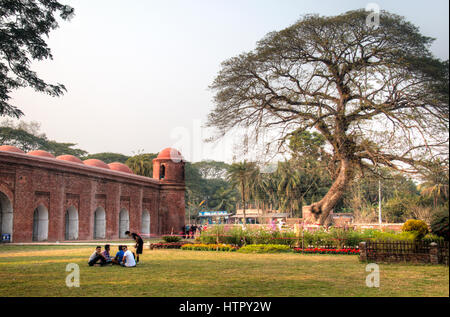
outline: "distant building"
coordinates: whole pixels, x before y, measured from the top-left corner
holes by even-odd
[[[226,211],[202,211],[201,213],[200,211],[198,216],[201,224],[226,224],[229,222],[229,218],[231,215]]]

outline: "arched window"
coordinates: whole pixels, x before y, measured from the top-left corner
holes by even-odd
[[[127,210],[125,209],[121,209],[119,216],[119,237],[121,238],[125,238],[128,236],[124,234],[126,233],[124,232],[129,231],[129,214]]]
[[[33,219],[33,227],[32,240],[35,241],[44,241],[48,239],[48,225],[49,223],[48,212],[47,208],[42,205],[40,205],[34,210]]]
[[[159,179],[164,179],[165,177],[165,166],[164,164],[160,166],[160,175]]]
[[[11,238],[10,242],[11,240],[12,242],[13,224],[13,212],[12,205],[9,199],[4,193],[0,192],[0,238],[2,234],[10,234]]]
[[[106,215],[105,210],[101,207],[99,207],[95,210],[94,215],[94,233],[93,235],[94,239],[104,239],[106,235]]]
[[[145,209],[142,213],[142,218],[141,233],[149,235],[150,233],[150,213],[146,210]]]
[[[76,208],[72,206],[67,209],[65,216],[65,240],[77,240],[78,238],[78,212]]]

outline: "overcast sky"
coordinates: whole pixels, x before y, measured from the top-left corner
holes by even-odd
[[[48,42],[54,56],[53,60],[33,64],[33,69],[46,81],[64,83],[68,91],[63,97],[55,98],[36,93],[30,89],[20,89],[13,94],[13,103],[25,112],[24,121],[40,121],[42,131],[51,139],[61,142],[72,142],[91,153],[112,152],[132,155],[138,151],[157,152],[168,146],[177,146],[190,161],[198,161],[203,159],[230,160],[233,153],[232,144],[215,146],[201,143],[206,134],[197,127],[204,123],[212,107],[212,92],[207,89],[219,71],[221,62],[229,58],[254,48],[256,42],[269,32],[283,29],[294,23],[304,14],[336,15],[353,9],[364,8],[370,2],[376,3],[383,9],[402,15],[419,27],[423,34],[437,39],[431,49],[437,57],[449,59],[449,2],[445,0],[413,1],[369,1],[345,0],[341,1],[323,0],[317,1],[289,0],[121,0],[61,0],[75,8],[75,16],[70,22],[61,22],[59,28],[51,33]]]

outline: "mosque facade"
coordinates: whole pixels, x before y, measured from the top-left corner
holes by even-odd
[[[124,164],[116,163],[107,164],[99,160],[93,159],[83,161],[71,155],[66,155],[55,157],[47,152],[39,150],[26,153],[13,146],[3,145],[0,149],[0,232],[3,241],[17,242],[46,241],[52,242],[78,240],[109,240],[125,238],[125,230],[140,233],[143,237],[156,236],[179,232],[185,223],[185,191],[184,168],[185,162],[180,152],[171,148],[164,149],[153,162],[153,178],[136,175]]]

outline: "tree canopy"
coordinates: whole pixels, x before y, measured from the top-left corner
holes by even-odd
[[[383,11],[380,15],[380,28],[366,25],[367,12],[358,9],[338,16],[326,17],[315,15],[306,15],[293,25],[281,31],[270,33],[258,43],[256,49],[223,62],[221,70],[211,86],[215,93],[215,107],[208,117],[208,126],[216,129],[218,138],[224,136],[231,128],[247,128],[256,138],[268,130],[277,135],[269,144],[274,144],[281,150],[293,132],[310,131],[318,132],[325,139],[331,159],[335,166],[334,182],[325,196],[311,206],[311,210],[321,223],[325,222],[330,212],[342,197],[346,187],[359,169],[376,173],[382,165],[406,172],[414,172],[432,157],[438,155],[448,155],[448,126],[449,122],[448,87],[448,61],[441,61],[432,55],[430,48],[433,39],[420,34],[418,28],[398,15]]]
[[[40,133],[40,124],[36,122],[29,122],[29,123],[21,121],[16,124],[8,120],[4,120],[0,129],[0,144],[4,145],[8,144],[17,147],[25,152],[27,152],[40,149],[41,150],[47,151],[55,156],[63,155],[67,154],[82,157],[88,153],[81,149],[73,148],[78,144],[72,143],[64,143],[54,141],[48,139],[45,133]]]
[[[68,5],[64,5],[55,0],[0,0],[0,116],[14,117],[18,118],[24,114],[20,109],[10,103],[10,93],[14,90],[23,87],[30,87],[39,92],[45,93],[51,96],[61,96],[66,89],[63,84],[50,84],[41,79],[30,67],[33,60],[53,59],[51,52],[45,41],[51,30],[58,28],[57,13],[64,21],[74,16],[74,9]]]

